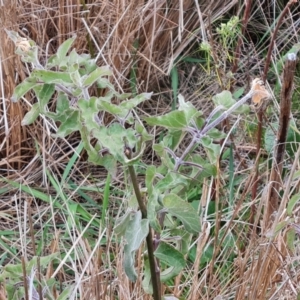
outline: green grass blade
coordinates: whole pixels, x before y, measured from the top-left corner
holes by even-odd
[[[173,66],[172,70],[171,68],[171,84],[173,92],[173,97],[172,108],[173,112],[176,108],[177,103],[178,89],[179,80],[178,79],[178,71],[176,66]]]
[[[108,174],[104,190],[103,204],[102,211],[101,222],[104,226],[105,222],[105,220],[106,212],[108,207],[109,201],[110,190],[111,176],[112,175]]]
[[[77,159],[78,157],[79,159],[80,154],[83,149],[83,144],[81,141],[80,143],[77,147],[73,155],[69,161],[67,165],[65,170],[64,171],[62,176],[62,180],[65,181],[71,170],[75,163]]]

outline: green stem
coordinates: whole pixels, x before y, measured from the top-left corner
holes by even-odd
[[[155,258],[154,255],[154,248],[153,243],[152,230],[150,226],[149,227],[149,232],[146,239],[150,269],[153,289],[153,296],[154,300],[161,300],[161,292],[160,275],[160,271]],[[142,215],[142,218],[145,219],[147,218],[147,210],[145,205],[139,188],[138,183],[137,177],[133,166],[128,166],[129,172],[134,190]],[[126,153],[129,159],[131,156],[131,152],[126,150],[127,153]]]

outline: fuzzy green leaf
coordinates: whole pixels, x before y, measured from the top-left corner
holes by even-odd
[[[108,76],[112,75],[112,72],[109,67],[105,66],[101,67],[99,67],[90,73],[83,81],[83,86],[85,87],[89,87],[94,83],[100,78],[104,76]]]
[[[170,245],[166,243],[161,241],[158,247],[154,253],[157,258],[162,262],[167,265],[172,267],[174,268],[169,268],[167,272],[164,273],[163,280],[166,281],[173,278],[174,277],[179,274],[180,271],[185,267],[186,263],[185,258],[184,260],[184,255],[181,253],[176,249]]]
[[[135,252],[137,251],[148,234],[149,230],[149,221],[146,219],[142,219],[140,211],[135,212],[130,210],[126,215],[118,224],[117,228],[115,229],[115,233],[124,235],[125,242],[126,244],[124,248],[124,266],[125,272],[129,279],[134,282],[138,278],[134,267],[135,259]]]
[[[188,123],[184,111],[173,111],[171,112],[166,114],[162,116],[154,117],[146,117],[145,120],[149,125],[154,126],[161,126],[170,129],[180,129],[182,130],[187,127]]]
[[[22,126],[29,125],[31,124],[36,120],[40,113],[40,108],[39,103],[34,103],[36,104],[33,104],[29,112],[27,112],[23,119],[21,123]]]
[[[294,206],[299,202],[300,198],[300,193],[296,193],[298,194],[293,195],[289,201],[288,204],[287,209],[287,213],[290,217],[292,215]]]
[[[72,71],[74,72],[70,72],[70,75],[71,79],[73,82],[75,86],[80,87],[82,86],[82,76],[81,78],[79,71],[77,70]]]
[[[70,49],[76,38],[76,36],[73,37],[68,39],[61,44],[58,48],[56,53],[58,61],[59,62],[60,62],[65,59],[67,54]]]
[[[72,286],[66,286],[68,287],[64,288],[63,292],[58,296],[57,300],[65,300],[70,299],[70,295],[73,290],[74,292],[74,286],[70,285]]]
[[[34,87],[38,85],[37,80],[34,78],[30,78],[32,77],[28,78],[27,78],[15,88],[13,94],[11,98],[11,101],[16,102],[29,91]]]
[[[34,78],[37,80],[44,82],[43,83],[53,84],[57,83],[66,84],[74,83],[73,82],[69,73],[67,72],[60,72],[45,70],[34,70],[31,75]]]
[[[197,118],[202,115],[202,112],[198,111],[193,105],[191,102],[185,102],[184,98],[180,93],[178,96],[179,106],[178,110],[181,111],[183,111],[186,117],[186,120],[189,122],[193,119]]]
[[[55,136],[62,137],[62,138],[68,135],[73,132],[80,130],[81,126],[79,122],[79,115],[78,111],[74,111],[68,115],[64,122],[62,122]]]
[[[48,103],[52,97],[55,91],[55,85],[53,84],[44,84],[42,87],[42,88],[37,95],[39,102],[41,111],[43,111],[45,110],[45,106],[49,104]]]
[[[216,106],[223,106],[225,111],[226,110],[228,109],[236,103],[231,93],[231,92],[225,90],[218,94],[213,97],[212,99]],[[249,112],[249,105],[242,105],[233,112],[238,114],[247,112],[248,110]]]
[[[200,232],[200,224],[199,217],[193,207],[187,202],[183,200],[175,194],[167,194],[163,199],[163,204],[169,214],[179,219],[183,224],[186,230],[191,233],[196,234]]]
[[[137,140],[135,136],[135,132],[132,128],[124,129],[121,125],[117,123],[113,123],[112,125],[107,128],[106,127],[102,127],[96,130],[93,130],[93,137],[97,138],[102,147],[108,149],[110,154],[114,156],[116,160],[124,163],[127,159],[124,153],[125,146],[129,146],[132,150],[135,147]]]
[[[69,101],[67,97],[64,93],[61,92],[58,94],[56,108],[56,112],[59,114],[63,113],[67,110],[68,110],[70,106]]]
[[[139,104],[145,101],[150,99],[153,93],[144,93],[140,94],[135,97],[134,98],[127,101],[122,102],[119,106],[124,109],[129,110],[135,107]]]
[[[111,114],[116,115],[122,115],[127,116],[125,115],[129,112],[118,105],[113,104],[109,102],[104,99],[99,98],[97,102],[97,107],[101,110],[103,110]]]

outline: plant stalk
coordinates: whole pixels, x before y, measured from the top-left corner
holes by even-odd
[[[161,290],[160,275],[160,271],[155,258],[154,254],[154,250],[152,230],[149,224],[149,232],[147,236],[146,241],[148,253],[152,284],[153,288],[153,296],[154,300],[161,300]],[[147,209],[145,205],[139,188],[136,174],[133,166],[128,166],[128,168],[132,183],[137,200],[139,206],[142,214],[142,218],[145,219],[147,218]],[[128,158],[131,158],[131,151],[128,149],[126,149],[125,153]]]

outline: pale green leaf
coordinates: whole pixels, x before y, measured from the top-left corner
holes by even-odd
[[[68,135],[73,132],[80,130],[81,126],[79,120],[79,115],[78,111],[73,111],[73,112],[69,114],[65,121],[61,123],[57,132],[55,136],[62,137],[62,138]]]
[[[129,221],[126,229],[124,238],[126,244],[124,248],[124,266],[125,272],[129,279],[134,282],[138,278],[135,269],[135,253],[139,248],[147,236],[149,232],[149,221],[146,219],[142,219],[140,210],[136,212],[131,212]]]
[[[69,109],[70,106],[68,98],[64,93],[60,92],[59,93],[57,99],[56,107],[56,111],[59,115],[60,114],[64,112]]]
[[[40,112],[40,108],[39,103],[34,103],[36,104],[33,104],[29,112],[28,111],[22,120],[21,125],[23,126],[32,124],[37,118],[39,116]]]
[[[68,84],[73,83],[69,72],[60,72],[45,70],[34,70],[31,75],[32,75],[32,77],[45,83],[52,84],[59,83],[64,84]]]
[[[187,231],[191,233],[196,234],[200,232],[200,224],[199,217],[196,211],[189,203],[183,200],[175,194],[167,194],[163,199],[163,204],[169,214],[179,219],[182,223]]]
[[[181,270],[185,267],[186,263],[185,258],[184,260],[184,255],[181,253],[176,249],[170,245],[166,243],[161,241],[158,247],[154,253],[157,258],[162,262],[170,267],[165,270],[161,272],[161,277],[160,277],[162,282],[165,282],[173,278],[179,274]]]
[[[111,114],[116,115],[122,115],[127,116],[125,115],[129,112],[121,107],[121,106],[113,104],[109,102],[104,99],[99,98],[97,102],[97,105],[98,109],[103,110]]]
[[[76,38],[76,36],[73,37],[68,39],[61,44],[58,48],[56,53],[57,57],[59,63],[66,58],[66,56],[71,47],[74,42]]]
[[[29,91],[34,87],[38,85],[38,84],[35,78],[30,78],[32,77],[28,78],[27,78],[15,88],[13,94],[11,98],[11,101],[16,102]]]
[[[197,118],[202,115],[202,112],[197,110],[193,105],[191,102],[185,102],[184,98],[180,93],[178,96],[179,106],[178,110],[181,111],[183,111],[186,117],[186,121],[187,120],[189,124],[189,122],[194,119]]]
[[[80,74],[78,70],[74,70],[76,71],[70,72],[70,77],[73,82],[75,86],[80,87],[82,86],[82,76],[81,78]]]
[[[296,193],[298,194],[294,194],[290,199],[288,203],[287,210],[287,214],[290,216],[292,216],[293,210],[295,205],[299,202],[300,198],[300,193]]]
[[[53,84],[44,84],[41,90],[40,91],[37,95],[39,102],[41,111],[43,111],[45,110],[45,106],[49,104],[48,103],[51,99],[55,91],[55,85]]]
[[[124,109],[129,110],[135,107],[139,104],[145,101],[150,99],[152,95],[152,93],[143,93],[141,94],[140,94],[135,97],[134,98],[127,101],[123,101],[119,106]]]
[[[293,253],[295,253],[295,246],[296,236],[296,232],[295,228],[292,227],[288,229],[286,235],[286,243],[288,247],[289,250]]]
[[[70,295],[73,290],[74,290],[74,286],[71,285],[65,288],[64,289],[62,293],[58,296],[57,300],[66,300],[70,299]]]
[[[161,227],[158,221],[157,216],[157,212],[161,207],[158,202],[159,193],[158,195],[158,193],[154,191],[148,196],[147,211],[147,217],[150,223],[150,225],[156,232],[160,233],[161,231]]]
[[[230,107],[236,103],[236,102],[233,98],[231,92],[225,90],[212,97],[212,99],[215,105],[218,106],[222,106],[226,109],[230,108]]]
[[[184,260],[184,255],[172,246],[169,244],[162,241],[161,241],[158,246],[154,253],[157,258],[162,262],[169,266],[172,266],[181,268],[181,269],[185,267],[186,263],[185,258]]]
[[[112,75],[112,72],[109,67],[105,66],[101,67],[99,67],[90,73],[83,81],[83,86],[85,87],[89,87],[94,83],[100,78],[103,76],[108,76]]]
[[[231,92],[225,90],[218,94],[213,97],[212,99],[216,106],[220,106],[224,107],[224,111],[228,109],[236,103],[236,99],[235,101],[231,93]],[[242,105],[233,112],[239,114],[249,112],[249,105]]]
[[[183,130],[187,127],[188,123],[184,111],[173,111],[171,112],[166,114],[162,116],[152,117],[146,117],[145,120],[149,125],[154,126],[160,126],[165,127],[169,129],[179,129]]]

